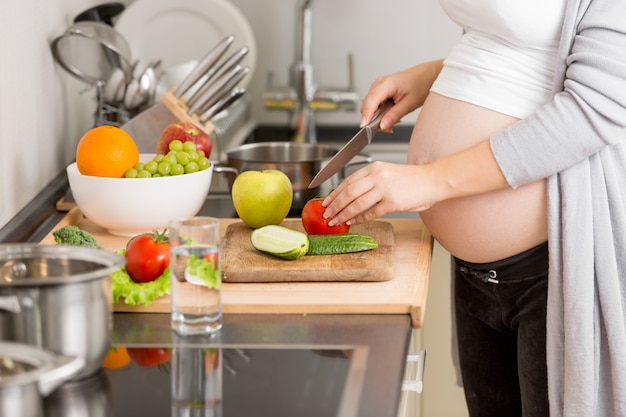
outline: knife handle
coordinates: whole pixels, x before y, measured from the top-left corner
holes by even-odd
[[[180,98],[184,94],[206,74],[211,70],[211,69],[219,60],[233,42],[235,38],[232,34],[225,38],[212,49],[205,56],[178,86],[175,91],[176,98]]]
[[[197,107],[203,106],[201,99],[206,100],[207,96],[206,93],[209,89],[213,88],[214,84],[220,81],[224,75],[232,71],[234,68],[238,67],[242,59],[249,53],[249,47],[244,47],[234,53],[215,69],[209,76],[202,86],[195,91],[188,99],[187,102],[190,107],[197,106],[195,110],[197,110]]]
[[[226,95],[221,97],[219,101],[212,106],[201,115],[200,120],[204,122],[211,120],[214,116],[218,114],[227,108],[240,98],[246,92],[245,88],[235,88]]]

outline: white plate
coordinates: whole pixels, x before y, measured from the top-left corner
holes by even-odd
[[[255,37],[247,20],[240,10],[227,0],[135,0],[120,15],[114,27],[122,34],[129,44],[133,61],[138,60],[144,64],[152,60],[161,59],[164,69],[172,68],[193,60],[198,61],[223,39],[229,35],[235,35],[235,40],[221,60],[245,46],[250,50],[242,61],[242,65],[250,67],[251,71],[241,82],[239,86],[246,87],[250,81],[255,67],[257,54]]]

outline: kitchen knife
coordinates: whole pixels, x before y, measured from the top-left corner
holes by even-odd
[[[202,106],[198,111],[201,120],[205,119],[208,120],[204,115],[210,108],[222,98],[226,95],[241,82],[250,71],[250,67],[245,67],[239,69],[233,76],[228,78],[226,82],[221,88],[217,90],[215,95],[207,98]]]
[[[194,104],[189,104],[188,114],[192,114],[196,113],[200,114],[217,101],[218,97],[217,96],[220,92],[224,91],[225,86],[229,83],[229,81],[235,78],[243,71],[243,67],[241,65],[237,65],[219,77],[202,95]]]
[[[214,116],[227,109],[242,96],[244,95],[246,91],[245,88],[235,88],[226,96],[221,98],[217,103],[210,107],[207,111],[203,113],[199,120],[203,121],[203,122],[211,120]]]
[[[221,64],[213,71],[209,75],[206,81],[188,98],[187,105],[191,108],[206,95],[207,90],[211,88],[213,84],[219,81],[223,76],[234,68],[238,66],[241,61],[249,52],[249,48],[244,47],[234,53]]]
[[[206,74],[210,74],[211,70],[234,41],[234,35],[230,35],[225,38],[212,49],[207,54],[185,78],[176,89],[175,95],[178,99],[184,94]]]
[[[393,100],[389,99],[381,104],[370,123],[361,129],[347,144],[342,147],[316,175],[308,186],[308,188],[315,188],[330,178],[341,169],[349,162],[371,142],[375,134],[379,129],[379,125],[382,118],[386,113],[394,104]]]
[[[181,121],[176,115],[172,113],[162,101],[139,113],[120,127],[134,139],[140,152],[154,152],[157,140],[163,129],[169,125]],[[205,75],[210,74],[213,68],[224,53],[233,42],[234,38],[231,34],[223,40],[206,54],[191,72],[174,91],[174,97],[179,98],[184,95],[194,93],[192,87],[198,83]]]

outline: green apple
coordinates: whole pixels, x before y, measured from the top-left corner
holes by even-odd
[[[233,184],[231,193],[234,206],[238,215],[249,227],[256,229],[268,225],[278,225],[284,220],[291,208],[293,197],[292,185],[289,177],[279,170],[268,170],[258,171],[252,170],[242,172],[238,175]]]

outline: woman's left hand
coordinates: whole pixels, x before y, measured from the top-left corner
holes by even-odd
[[[419,212],[427,209],[435,203],[435,187],[427,165],[409,165],[395,164],[379,161],[368,165],[349,176],[324,200],[325,211],[324,216],[331,219],[330,224],[340,224],[346,222],[350,224],[364,223],[394,212]]]

